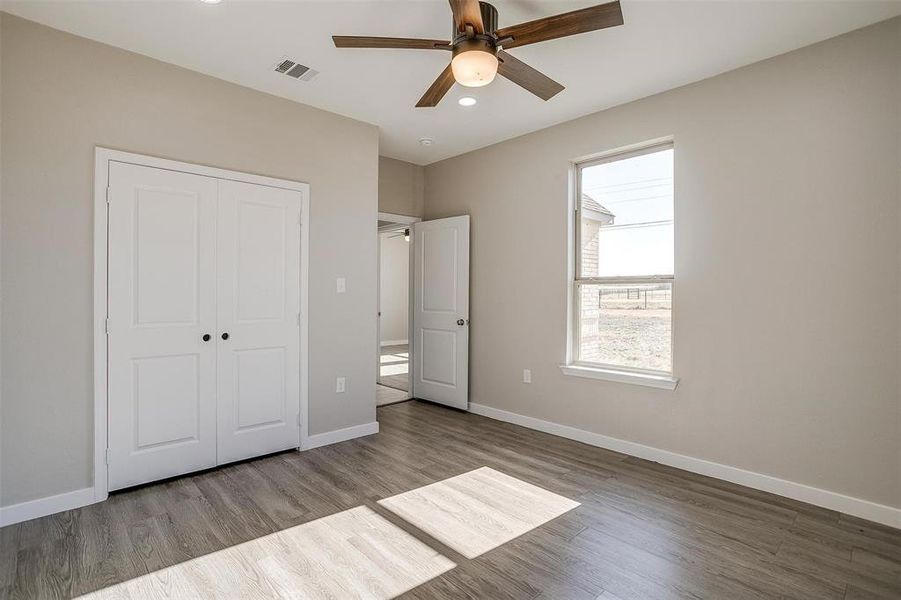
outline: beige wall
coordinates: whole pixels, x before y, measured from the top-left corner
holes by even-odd
[[[379,211],[410,216],[423,217],[424,171],[423,167],[388,157],[380,156],[378,171],[379,178],[378,187],[378,201]]]
[[[410,243],[396,233],[380,233],[380,303],[379,308],[380,316],[380,341],[408,340],[409,310],[409,265]]]
[[[2,142],[3,132],[3,119],[4,115],[3,110],[2,95],[3,75],[3,25],[4,13],[0,10],[0,435],[1,437],[3,428],[2,363],[2,320],[4,289],[2,274],[2,251],[3,245],[2,241],[3,205],[3,178],[2,174],[3,154]],[[0,506],[2,506],[2,466],[4,458],[4,446],[2,438],[0,437]]]
[[[896,19],[686,87],[582,118],[426,167],[426,218],[472,214],[471,401],[901,508],[901,404],[899,400],[899,224],[901,144],[901,19]],[[563,376],[558,367],[564,360],[567,203],[570,160],[667,135],[675,138],[676,278],[674,296],[674,369],[681,382],[675,392]],[[532,385],[521,384],[522,368],[532,369]],[[460,179],[467,179],[468,194],[458,194]]]
[[[5,505],[86,487],[92,484],[92,294],[93,158],[96,145],[305,182],[311,184],[310,299],[310,432],[314,434],[374,421],[375,368],[371,344],[376,335],[376,227],[378,179],[378,135],[375,127],[268,95],[5,15],[2,19],[2,245],[2,382],[0,504]],[[347,294],[335,295],[335,277],[347,277]],[[347,376],[347,393],[335,394],[335,376]]]

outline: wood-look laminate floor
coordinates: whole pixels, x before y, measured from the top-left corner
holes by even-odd
[[[0,529],[0,598],[67,598],[95,591],[206,557],[231,554],[239,564],[222,574],[231,577],[243,564],[242,548],[260,549],[260,539],[362,506],[388,524],[436,552],[437,572],[449,566],[438,555],[455,565],[403,594],[409,598],[642,599],[671,598],[796,598],[829,599],[901,598],[901,531],[805,504],[458,411],[414,401],[379,408],[380,434],[301,453],[288,452],[113,495],[107,502]],[[484,467],[580,503],[563,514],[471,559],[413,526],[378,501]],[[268,550],[279,560],[277,545]],[[215,592],[198,590],[201,597]]]
[[[406,400],[410,398],[410,394],[404,391],[379,384],[376,385],[376,406],[382,406],[399,402]]]

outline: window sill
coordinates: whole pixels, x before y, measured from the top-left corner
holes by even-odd
[[[578,365],[560,365],[560,369],[565,375],[624,383],[669,390],[674,390],[678,384],[679,379],[666,375],[657,375],[632,372],[607,368]]]

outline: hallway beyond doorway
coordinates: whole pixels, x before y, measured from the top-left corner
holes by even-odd
[[[407,344],[382,346],[380,352],[379,377],[379,384],[409,393],[409,383],[408,379],[409,367],[409,356]]]

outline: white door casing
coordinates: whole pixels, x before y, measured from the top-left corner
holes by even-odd
[[[415,223],[412,230],[414,247],[413,304],[413,393],[414,397],[436,402],[462,409],[468,409],[469,288],[469,243],[470,217],[462,216]]]
[[[299,339],[300,287],[299,282],[301,193],[296,191],[232,181],[219,180],[218,239],[218,328],[215,341],[218,347],[218,464],[225,463],[299,446]]]
[[[216,462],[216,342],[203,342],[204,334],[216,335],[216,227],[217,179],[110,161],[108,289],[109,423],[108,437],[109,489],[116,489],[213,466]]]
[[[377,257],[377,332],[375,348],[375,354],[377,374],[376,383],[381,384],[381,344],[382,340],[381,329],[381,288],[382,284],[381,261],[381,236],[378,234],[376,247]],[[413,242],[409,244],[407,285],[408,289],[408,312],[407,316],[408,330],[408,357],[412,358],[413,341],[412,336],[413,327],[412,323],[413,293],[412,277],[413,271]],[[385,221],[395,225],[407,225],[412,231],[412,224],[420,222],[422,218],[392,213],[380,212],[376,215],[379,222]],[[408,397],[411,397],[413,376],[412,367],[408,371]],[[377,233],[381,234],[382,230],[380,227]]]

